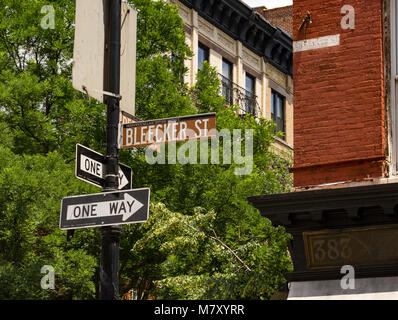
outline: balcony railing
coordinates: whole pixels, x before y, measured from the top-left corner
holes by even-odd
[[[219,74],[221,82],[222,91],[222,95],[224,96],[227,105],[235,105],[239,106],[239,110],[244,114],[249,114],[255,117],[259,117],[260,113],[259,111],[260,109],[257,100],[257,96],[241,87],[227,78],[220,74]]]

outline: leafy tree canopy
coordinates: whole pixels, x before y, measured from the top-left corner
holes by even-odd
[[[214,68],[207,64],[198,72],[196,85],[189,89],[183,80],[186,70],[184,62],[193,56],[185,41],[182,21],[176,7],[163,1],[136,0],[130,1],[139,12],[137,49],[136,114],[145,120],[206,112],[217,112],[217,129],[253,130],[253,167],[250,174],[242,176],[234,174],[240,164],[147,164],[144,148],[120,151],[120,161],[133,167],[133,187],[151,187],[151,201],[150,220],[144,224],[123,226],[120,256],[121,295],[134,288],[141,299],[150,296],[157,298],[198,299],[268,298],[283,281],[283,274],[291,267],[286,248],[287,235],[282,228],[275,228],[246,201],[247,196],[288,191],[291,183],[287,169],[288,161],[272,152],[274,125],[271,121],[238,116],[234,107],[225,108],[219,89],[220,83]],[[74,178],[75,144],[80,143],[103,153],[105,149],[106,107],[71,88],[71,76],[74,29],[75,2],[68,0],[3,0],[0,5],[0,59],[0,299],[90,299],[98,297],[98,268],[100,252],[100,240],[96,229],[75,230],[73,237],[58,228],[60,204],[62,197],[97,192],[101,190]],[[41,268],[46,264],[55,268],[55,290],[44,290],[40,288]],[[44,29],[39,25],[44,15],[40,10],[46,5],[53,5],[55,14],[55,29]],[[218,148],[221,155],[224,149],[222,142]]]

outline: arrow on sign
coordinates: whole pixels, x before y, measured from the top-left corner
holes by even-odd
[[[75,220],[82,219],[103,217],[114,216],[122,215],[122,221],[126,221],[140,209],[145,205],[128,194],[124,194],[124,199],[117,201],[112,201],[96,203],[89,203],[85,204],[71,205],[67,206],[67,220]]]
[[[75,173],[76,177],[84,181],[95,185],[103,188],[105,185],[105,177],[106,165],[105,156],[97,152],[79,144],[76,144],[76,164]],[[129,167],[119,162],[118,178],[119,176],[119,183],[118,190],[127,190],[131,188],[132,174],[132,169]]]
[[[130,181],[128,180],[126,176],[123,172],[121,168],[119,166],[119,173],[118,171],[119,179],[119,185],[118,189],[120,190],[124,188],[128,185],[130,185]]]

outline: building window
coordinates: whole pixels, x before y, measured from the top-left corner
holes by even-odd
[[[284,140],[286,140],[285,133],[286,133],[285,128],[285,97],[273,90],[272,89],[271,98],[271,117],[272,119],[276,124],[275,132],[279,132],[283,133],[283,136],[279,136]]]
[[[198,53],[198,70],[200,70],[201,69],[204,62],[205,61],[209,62],[209,48],[200,43],[199,42]]]
[[[222,88],[222,94],[224,97],[228,105],[232,105],[233,103],[233,64],[231,63],[227,60],[223,58],[222,63],[222,74],[221,78]]]
[[[256,78],[246,73],[245,84],[246,89],[245,94],[245,111],[250,114],[255,115],[256,98],[255,91],[255,86]]]

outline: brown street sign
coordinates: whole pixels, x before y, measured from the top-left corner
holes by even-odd
[[[122,148],[130,148],[161,143],[180,142],[208,138],[216,136],[216,113],[209,113],[205,114],[201,114],[186,116],[146,121],[135,123],[123,124],[123,140]]]
[[[130,114],[130,113],[123,111],[121,113],[121,123],[122,125],[131,123],[135,123],[142,122],[142,120],[135,116]],[[157,152],[160,152],[160,144],[153,144],[148,146],[151,149]]]

